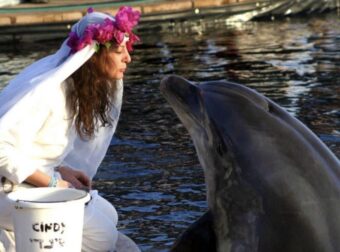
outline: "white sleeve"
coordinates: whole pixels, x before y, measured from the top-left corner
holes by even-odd
[[[20,183],[36,171],[38,167],[36,166],[35,157],[31,155],[31,145],[36,134],[48,118],[50,113],[50,108],[46,102],[46,98],[38,90],[34,90],[27,94],[5,114],[0,120],[0,176],[3,176],[15,183]]]

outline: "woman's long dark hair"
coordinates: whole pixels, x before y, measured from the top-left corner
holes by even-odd
[[[74,86],[67,89],[66,99],[68,108],[72,117],[75,118],[75,124],[78,135],[83,139],[91,139],[94,135],[98,127],[103,126],[112,126],[112,119],[108,113],[111,109],[114,95],[116,90],[116,80],[110,80],[107,76],[106,69],[112,65],[108,55],[109,51],[105,46],[101,46],[98,52],[97,52],[84,64],[69,77],[73,79]]]

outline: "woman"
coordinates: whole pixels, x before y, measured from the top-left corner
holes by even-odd
[[[138,41],[138,37],[131,31],[137,24],[141,14],[137,11],[133,11],[131,7],[121,7],[115,17],[88,9],[87,15],[74,25],[69,36],[55,54],[39,60],[22,71],[0,94],[0,195],[0,226],[2,230],[0,239],[8,251],[14,251],[11,217],[11,206],[6,197],[6,193],[29,186],[42,187],[72,187],[80,189],[91,189],[91,181],[104,157],[117,124],[121,108],[124,74],[131,59],[129,53],[134,42]],[[117,212],[111,204],[97,194],[95,190],[90,190],[92,198],[85,210],[82,251],[114,251],[118,237],[116,226],[118,221]]]

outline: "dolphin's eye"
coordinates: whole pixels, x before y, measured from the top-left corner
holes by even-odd
[[[275,110],[272,104],[269,103],[267,104],[268,108],[268,112],[270,113],[274,113]]]
[[[224,156],[222,155],[225,154],[226,150],[226,148],[223,142],[219,142],[217,145],[216,152],[217,150],[217,152],[220,156]]]

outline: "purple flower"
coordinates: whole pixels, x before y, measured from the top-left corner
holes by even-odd
[[[76,49],[78,45],[79,41],[79,38],[75,32],[70,32],[69,34],[69,38],[67,42],[67,44],[71,49],[71,53],[73,53],[77,51]]]
[[[93,7],[89,7],[87,10],[87,13],[93,13],[94,11]]]
[[[87,45],[91,44],[93,39],[94,33],[94,32],[91,28],[90,26],[86,28],[83,34],[81,41],[82,47],[81,49],[85,47]]]

